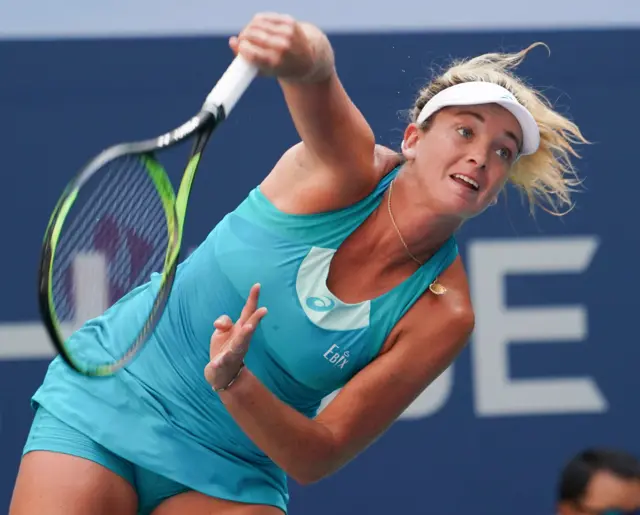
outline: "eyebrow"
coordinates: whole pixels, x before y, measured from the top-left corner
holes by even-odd
[[[475,118],[484,123],[485,122],[485,118],[477,112],[471,111],[460,111],[456,114],[461,115],[469,115]],[[517,148],[519,154],[522,149],[522,145],[517,136],[511,131],[508,130],[504,133],[515,142]]]

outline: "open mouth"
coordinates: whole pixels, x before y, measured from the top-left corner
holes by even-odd
[[[461,174],[452,174],[450,177],[455,181],[464,186],[474,191],[479,191],[479,184],[474,180],[468,177]]]

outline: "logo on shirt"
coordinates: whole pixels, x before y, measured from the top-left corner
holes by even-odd
[[[317,297],[308,297],[306,300],[306,304],[308,308],[314,311],[319,312],[326,312],[332,310],[336,304],[334,300],[326,296],[321,296]]]
[[[370,301],[353,304],[347,304],[340,301],[327,287],[328,274],[332,258],[336,251],[332,249],[312,247],[301,263],[296,278],[296,292],[299,303],[309,321],[321,329],[339,331],[351,331],[365,328],[369,326],[369,322],[371,307]]]
[[[338,368],[343,369],[346,364],[348,363],[350,355],[348,351],[341,352],[338,345],[333,344],[323,355],[324,358],[335,367]]]

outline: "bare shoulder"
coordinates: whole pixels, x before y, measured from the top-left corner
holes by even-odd
[[[388,350],[400,341],[407,345],[415,345],[419,346],[426,341],[457,347],[464,345],[473,331],[475,319],[467,277],[461,258],[459,255],[449,267],[439,278],[438,282],[447,289],[442,295],[436,295],[429,290],[424,293],[398,323],[392,332],[382,351]]]
[[[446,289],[445,293],[441,295],[436,295],[432,294],[423,296],[421,300],[423,304],[429,304],[429,308],[438,310],[441,315],[448,314],[451,316],[468,316],[473,314],[473,310],[467,275],[460,256],[458,255],[451,265],[442,273],[438,280]]]
[[[361,200],[371,193],[382,178],[402,162],[402,156],[388,148],[376,144],[372,157],[370,170],[360,170],[342,171],[328,170],[326,166],[316,160],[301,141],[286,151],[269,174],[260,185],[261,192],[281,211],[294,214],[307,214],[331,211],[347,207]]]

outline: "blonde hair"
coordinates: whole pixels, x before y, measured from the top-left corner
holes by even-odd
[[[551,104],[542,94],[526,84],[511,71],[519,65],[534,47],[543,46],[548,49],[544,43],[536,43],[519,52],[510,54],[500,53],[488,53],[474,58],[454,61],[445,71],[419,91],[419,95],[410,112],[411,121],[415,122],[422,108],[435,95],[446,88],[460,83],[474,81],[483,81],[495,83],[509,90],[523,106],[529,110],[537,122],[541,139],[539,148],[534,154],[523,156],[513,165],[509,180],[524,193],[528,200],[532,214],[536,205],[553,214],[562,215],[570,211],[573,206],[571,194],[581,182],[571,162],[572,157],[580,158],[573,145],[580,143],[588,143],[576,124],[554,110]],[[428,119],[423,125],[423,130],[430,124]],[[561,211],[563,206],[568,206],[567,210]]]

